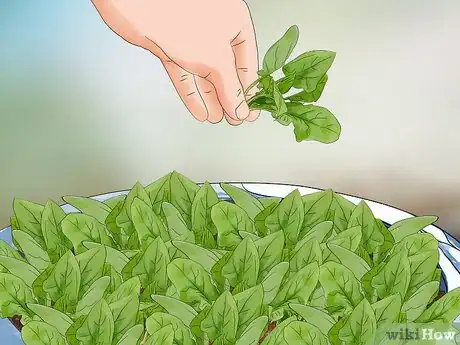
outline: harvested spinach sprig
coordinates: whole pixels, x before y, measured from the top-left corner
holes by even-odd
[[[247,95],[254,87],[258,86],[259,90],[248,102],[250,109],[260,109],[270,112],[275,120],[281,124],[287,126],[293,123],[295,136],[298,142],[310,140],[326,143],[335,142],[340,137],[341,126],[332,113],[326,108],[313,104],[318,101],[323,91],[328,79],[327,73],[335,58],[335,52],[320,50],[305,52],[291,61],[287,62],[298,40],[299,32],[297,26],[292,26],[267,52],[263,61],[263,69],[258,72],[259,77],[246,91]],[[284,77],[274,81],[273,73],[282,69]],[[286,95],[292,88],[302,90],[289,96]]]
[[[0,312],[2,317],[21,317],[23,339],[26,345],[234,345],[374,344],[379,331],[396,323],[450,323],[460,312],[460,289],[452,290],[438,300],[440,281],[438,242],[433,236],[419,231],[437,220],[434,216],[416,217],[398,222],[388,228],[373,215],[366,203],[354,204],[330,190],[302,196],[296,189],[284,198],[256,198],[233,185],[220,185],[233,201],[221,201],[209,182],[199,186],[177,172],[172,172],[144,188],[137,182],[126,196],[118,196],[103,202],[81,197],[64,197],[65,201],[82,212],[66,215],[55,202],[49,201],[44,205],[16,199],[14,203],[13,236],[18,251],[0,241]]]

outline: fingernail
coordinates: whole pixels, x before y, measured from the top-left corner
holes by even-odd
[[[260,110],[252,110],[249,112],[249,116],[244,120],[248,122],[252,122],[256,120],[257,120],[260,115]]]
[[[237,107],[235,112],[238,119],[242,120],[246,119],[249,115],[249,109],[247,104],[246,101],[244,101]]]
[[[232,117],[228,116],[226,116],[226,119],[229,124],[233,126],[237,126],[242,124],[244,122],[242,121],[233,119]]]

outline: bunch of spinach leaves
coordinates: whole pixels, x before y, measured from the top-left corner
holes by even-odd
[[[409,322],[422,323],[452,322],[460,313],[460,289],[452,290],[436,301],[440,282],[438,243],[432,235],[419,231],[438,218],[429,216],[406,219],[387,228],[363,202],[356,205],[330,190],[302,196],[296,189],[284,198],[256,198],[233,185],[220,185],[233,201],[221,201],[209,183],[198,185],[179,173],[173,172],[144,187],[137,182],[126,196],[118,196],[103,202],[83,197],[64,197],[65,201],[82,212],[67,214],[52,200],[43,205],[16,199],[12,224],[15,249],[0,241],[0,311],[2,317],[21,316],[22,337],[26,345],[237,345],[364,344],[372,340],[379,328],[388,324]]]
[[[330,51],[318,50],[305,52],[291,61],[287,62],[297,43],[299,35],[298,26],[291,26],[283,36],[273,45],[269,49],[263,59],[263,68],[258,72],[259,78],[245,91],[248,95],[254,87],[258,86],[258,90],[255,95],[248,100],[249,109],[260,109],[270,112],[274,120],[285,126],[293,124],[295,136],[298,142],[311,140],[326,143],[331,143],[337,141],[341,132],[341,126],[335,117],[328,109],[312,103],[317,102],[321,96],[328,79],[327,73],[335,59],[336,53]],[[281,69],[284,75],[281,79],[275,80],[273,74]],[[288,94],[292,89],[297,89],[297,93]]]

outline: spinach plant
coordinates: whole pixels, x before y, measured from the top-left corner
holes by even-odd
[[[328,79],[327,73],[335,59],[336,53],[330,51],[316,50],[303,53],[291,61],[287,62],[297,43],[299,35],[298,26],[292,26],[287,31],[275,44],[270,47],[263,59],[263,67],[258,73],[259,77],[246,91],[247,95],[254,87],[258,86],[258,90],[255,95],[248,100],[249,109],[260,109],[270,112],[274,120],[285,126],[292,124],[297,142],[311,140],[326,143],[335,142],[340,137],[341,127],[338,121],[329,110],[313,103],[318,101],[324,89]],[[281,69],[284,75],[281,79],[275,80],[273,73]],[[296,93],[287,95],[292,89],[297,89]]]
[[[179,173],[173,172],[144,187],[137,182],[127,195],[118,196],[102,202],[82,197],[64,197],[65,201],[78,209],[78,213],[65,214],[55,202],[49,201],[44,205],[15,199],[12,223],[15,249],[0,241],[0,311],[2,317],[20,319],[25,345],[246,345],[363,344],[373,341],[378,329],[389,324],[410,322],[427,323],[451,322],[460,312],[460,289],[452,290],[438,300],[440,278],[438,244],[433,235],[419,231],[438,219],[431,216],[410,218],[386,227],[363,202],[356,205],[330,190],[302,196],[296,189],[284,198],[256,198],[233,185],[220,185],[233,200],[222,202],[209,183],[198,185]]]

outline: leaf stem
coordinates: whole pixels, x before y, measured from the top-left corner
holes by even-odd
[[[147,341],[148,335],[149,335],[146,329],[143,336],[143,338],[140,343],[140,345],[144,345]]]
[[[260,79],[259,78],[257,79],[252,83],[249,86],[245,91],[244,94],[246,96],[248,96],[250,90],[253,88],[259,83]],[[254,96],[252,97],[248,100],[247,99],[248,103]]]
[[[256,99],[254,98],[258,95],[256,93],[255,95],[251,97],[248,99],[247,98],[247,103],[249,103],[254,99]]]

